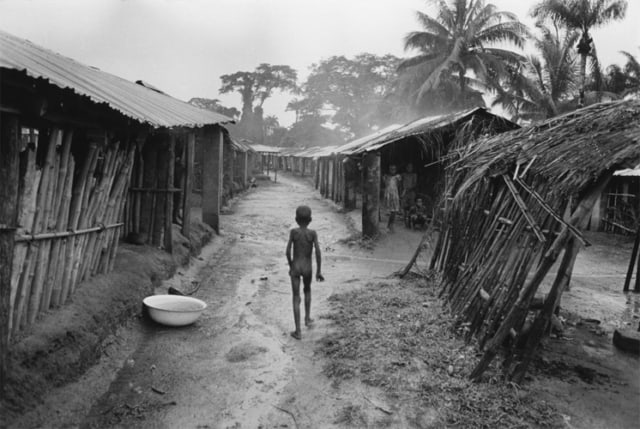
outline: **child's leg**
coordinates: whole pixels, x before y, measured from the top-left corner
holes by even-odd
[[[300,316],[300,276],[291,276],[292,291],[293,297],[292,304],[293,302],[293,310],[295,327],[295,331],[291,333],[291,336],[297,339],[301,339]]]
[[[304,293],[305,313],[305,324],[308,328],[312,324],[313,320],[312,320],[310,315],[311,297],[311,286],[312,276],[304,276],[303,278],[304,290],[303,288]]]

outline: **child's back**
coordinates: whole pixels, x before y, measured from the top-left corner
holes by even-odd
[[[293,257],[291,269],[291,275],[296,276],[310,277],[312,274],[312,253],[314,244],[317,240],[317,235],[315,231],[304,227],[300,227],[291,230],[290,237],[293,249]]]

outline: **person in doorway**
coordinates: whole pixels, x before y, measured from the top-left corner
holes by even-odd
[[[395,215],[400,212],[400,197],[399,190],[402,180],[402,176],[398,174],[395,165],[389,165],[389,174],[384,176],[384,187],[385,185],[384,199],[385,205],[389,213],[389,217],[387,225],[388,229],[393,233],[393,226],[395,219]]]
[[[289,239],[286,249],[286,256],[290,269],[289,273],[291,280],[293,299],[293,310],[295,327],[295,331],[291,332],[291,336],[297,340],[301,340],[300,315],[300,283],[302,278],[304,296],[305,316],[305,327],[311,328],[313,321],[310,316],[312,271],[312,253],[315,248],[316,264],[316,281],[325,281],[321,273],[321,254],[316,231],[307,228],[312,219],[311,214],[311,209],[307,206],[301,205],[296,210],[296,216],[295,220],[299,227],[291,230]]]
[[[417,198],[414,206],[411,207],[409,214],[409,222],[412,229],[418,228],[422,229],[426,226],[427,218],[426,207],[424,206],[422,198]]]

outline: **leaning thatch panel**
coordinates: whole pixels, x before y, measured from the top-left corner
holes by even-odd
[[[507,344],[516,344],[528,313],[528,307],[540,284],[563,248],[565,254],[555,282],[528,338],[525,352],[520,354],[510,348],[505,371],[517,379],[521,378],[569,278],[580,242],[584,242],[577,228],[588,219],[592,207],[615,170],[635,165],[640,161],[640,101],[625,101],[616,103],[595,105],[526,129],[498,135],[467,147],[461,158],[449,166],[449,204],[431,265],[443,274],[443,292],[466,330],[469,338],[476,337],[486,354],[472,375],[478,378],[508,338]]]

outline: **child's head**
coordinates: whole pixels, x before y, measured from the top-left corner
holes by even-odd
[[[311,214],[311,210],[308,206],[302,205],[297,207],[296,212],[296,217],[295,219],[299,226],[306,226],[310,223],[312,219]]]
[[[395,174],[396,172],[396,166],[392,164],[392,165],[389,166],[389,170],[391,174]]]
[[[413,172],[413,165],[412,163],[408,163],[406,167],[406,171],[409,173]]]
[[[423,201],[422,198],[417,198],[416,200],[416,204],[417,206],[421,206],[423,205]]]

